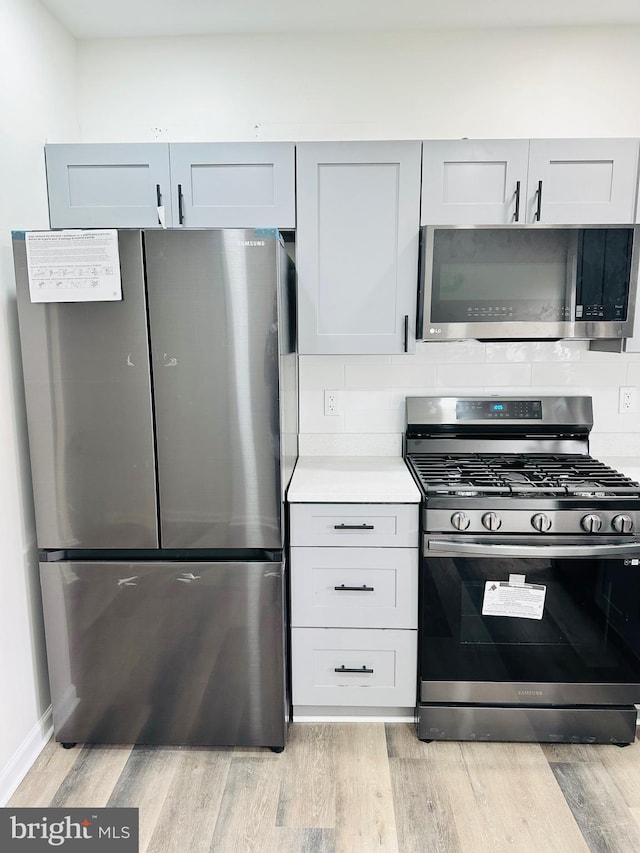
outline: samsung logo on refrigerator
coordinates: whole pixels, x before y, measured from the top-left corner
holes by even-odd
[[[266,242],[263,240],[243,240],[238,242],[239,246],[247,247],[260,246],[265,246]]]

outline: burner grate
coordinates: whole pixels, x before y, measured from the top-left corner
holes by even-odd
[[[494,454],[472,453],[455,454],[431,453],[414,453],[407,457],[425,492],[429,494],[496,494],[593,496],[616,495],[640,495],[640,486],[631,479],[589,456],[577,454]]]

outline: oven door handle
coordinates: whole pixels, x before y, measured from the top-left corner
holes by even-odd
[[[427,551],[446,552],[468,556],[536,557],[543,558],[614,556],[633,557],[640,556],[640,542],[626,543],[618,545],[543,545],[515,545],[462,542],[453,540],[427,540]]]

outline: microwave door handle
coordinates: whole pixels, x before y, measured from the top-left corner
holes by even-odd
[[[577,228],[571,235],[570,244],[568,249],[567,266],[567,286],[565,302],[568,308],[568,316],[565,320],[570,323],[574,323],[578,319],[576,315],[577,307],[577,293],[578,285],[577,281],[578,249],[579,232]]]
[[[463,556],[524,557],[548,558],[613,556],[634,557],[640,555],[640,542],[626,543],[618,545],[560,545],[548,546],[543,544],[537,545],[509,545],[482,543],[462,542],[452,540],[427,540],[427,551],[440,552],[446,552]]]

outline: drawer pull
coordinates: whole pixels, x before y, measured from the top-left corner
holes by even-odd
[[[373,592],[375,591],[374,587],[371,587],[364,584],[360,586],[345,586],[343,583],[339,586],[335,586],[334,589],[336,591],[346,591],[369,592]]]
[[[375,670],[368,668],[364,665],[360,668],[347,668],[343,665],[339,667],[333,669],[335,673],[362,673],[373,674]]]
[[[374,525],[367,524],[365,523],[357,525],[349,525],[343,523],[334,525],[334,530],[375,530]]]

